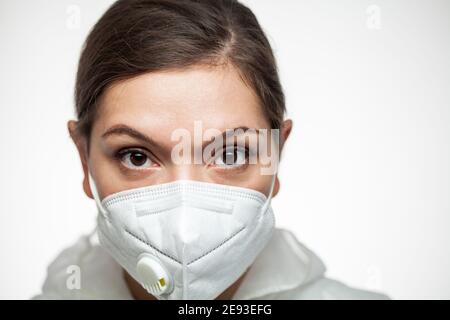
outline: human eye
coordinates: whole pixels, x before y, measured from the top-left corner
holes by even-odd
[[[124,166],[128,169],[135,170],[144,170],[152,167],[157,164],[153,161],[152,161],[150,156],[147,151],[140,149],[123,149],[116,153],[116,157],[121,163]]]
[[[216,157],[214,158],[213,165],[222,168],[228,169],[239,168],[244,166],[248,164],[248,152],[245,147],[235,146],[231,146],[224,148],[218,152]]]

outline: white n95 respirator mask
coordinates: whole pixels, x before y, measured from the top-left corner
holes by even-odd
[[[97,229],[100,243],[123,268],[150,293],[158,299],[214,299],[235,282],[253,262],[271,238],[275,222],[270,203],[275,177],[272,181],[269,198],[255,190],[240,187],[188,180],[178,180],[173,182],[128,190],[109,195],[100,201],[93,179],[89,175],[90,183],[99,212]]]

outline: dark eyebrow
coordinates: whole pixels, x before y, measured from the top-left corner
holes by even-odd
[[[222,133],[225,137],[228,133],[228,132],[232,132],[232,133],[239,130],[239,134],[243,133],[247,133],[247,131],[251,130],[258,134],[260,133],[259,129],[255,128],[251,128],[244,126],[240,126],[232,129],[227,129]]]
[[[113,126],[107,130],[102,135],[102,139],[112,135],[127,135],[151,145],[157,146],[157,143],[151,138],[135,129],[124,124],[119,124]],[[250,130],[254,130],[259,135],[259,129],[253,128],[249,128],[245,126],[241,126],[231,129],[227,129],[221,133],[221,134],[225,140],[229,132],[235,132],[237,129],[244,133]],[[211,139],[210,141],[204,141],[202,148],[204,148],[207,144],[211,143]]]
[[[239,134],[245,133],[249,130],[251,130],[255,132],[255,133],[259,135],[260,133],[259,129],[255,128],[251,128],[244,126],[239,126],[232,129],[227,129],[220,134],[218,136],[222,135],[223,142],[224,141],[226,141],[227,136],[233,136],[233,133],[238,130],[239,130]],[[202,149],[203,149],[217,137],[217,136],[214,137],[212,137],[211,140],[203,142]]]
[[[119,124],[113,126],[107,130],[106,131],[106,132],[102,134],[102,138],[105,138],[109,136],[117,134],[118,135],[127,135],[134,138],[142,141],[148,144],[155,145],[156,145],[155,141],[151,138],[135,129],[123,124]]]

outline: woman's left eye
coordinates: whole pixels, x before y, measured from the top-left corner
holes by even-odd
[[[120,153],[120,159],[123,164],[128,168],[133,169],[145,169],[150,167],[154,165],[153,161],[151,161],[149,157],[142,151],[136,150],[129,150]]]
[[[248,155],[246,148],[234,146],[223,149],[214,160],[214,164],[221,167],[230,168],[239,167],[244,165],[247,163]]]

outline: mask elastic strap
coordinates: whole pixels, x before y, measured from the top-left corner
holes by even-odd
[[[89,183],[94,199],[98,209],[101,214],[105,217],[106,217],[107,213],[101,202],[96,185],[89,171],[88,175]]]
[[[272,197],[272,195],[275,183],[277,173],[274,173],[271,184],[270,191],[269,195],[264,204],[262,208],[262,211],[265,213],[270,205]]]
[[[270,188],[269,195],[264,204],[262,208],[263,213],[265,213],[270,205],[272,197],[272,194],[274,189],[275,183],[279,168],[279,153],[276,160],[276,166],[275,171],[273,175]],[[279,150],[278,147],[279,146],[278,141],[279,137],[278,134],[277,134],[274,141],[273,136],[272,137],[272,141],[275,145],[277,149],[278,150]]]

